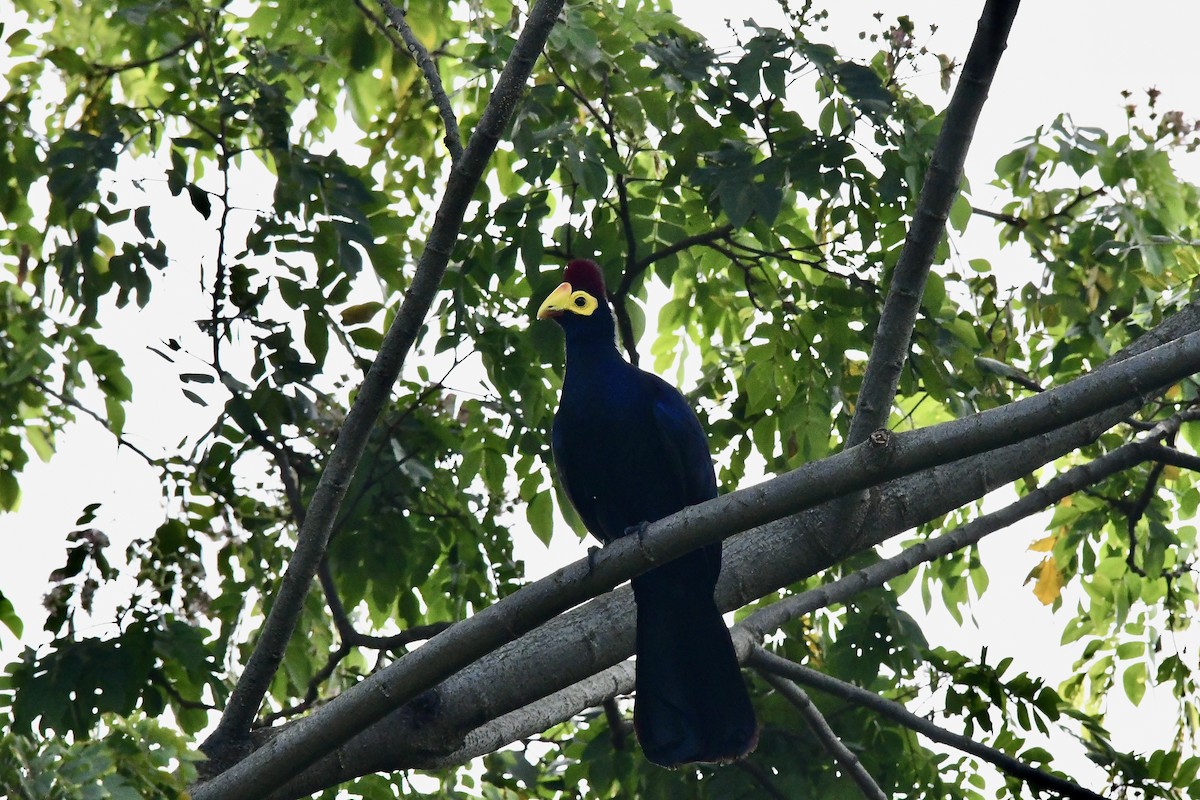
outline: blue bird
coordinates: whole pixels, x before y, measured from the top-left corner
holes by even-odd
[[[540,304],[537,319],[554,319],[565,333],[566,367],[559,407],[552,427],[552,448],[556,470],[565,492],[587,529],[605,544],[637,530],[640,526],[717,496],[716,478],[706,438],[696,414],[681,394],[665,381],[624,361],[616,346],[614,321],[599,267],[589,260],[570,261],[561,284]],[[729,762],[747,755],[757,743],[758,727],[729,633],[712,596],[721,566],[721,543],[716,543],[654,568],[632,580],[637,610],[634,724],[646,759],[665,768],[696,762]]]

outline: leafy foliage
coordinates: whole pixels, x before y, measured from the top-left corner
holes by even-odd
[[[0,787],[9,798],[45,798],[49,800],[136,800],[147,797],[185,798],[187,783],[195,773],[186,738],[151,720],[140,718],[125,720],[109,718],[104,725],[105,737],[99,740],[84,740],[69,744],[59,740],[34,741],[11,731],[0,739],[0,746],[7,756],[0,764]]]
[[[3,28],[0,175],[0,510],[16,509],[28,456],[52,459],[57,436],[83,412],[123,437],[134,392],[152,391],[105,341],[104,320],[118,308],[170,303],[174,276],[184,274],[206,318],[146,334],[187,399],[211,411],[211,426],[149,459],[162,476],[165,519],[152,536],[130,543],[123,558],[136,583],[109,638],[84,636],[73,621],[122,571],[88,497],[47,599],[53,644],[9,666],[0,699],[17,764],[0,770],[14,797],[178,795],[191,768],[167,774],[220,709],[248,656],[350,402],[412,277],[451,163],[429,86],[373,3],[254,3],[239,9],[184,0],[77,5],[17,0],[18,18]],[[469,214],[416,360],[397,385],[350,486],[327,556],[326,598],[314,588],[262,714],[264,723],[303,714],[404,653],[399,633],[460,620],[525,583],[510,531],[525,524],[548,544],[574,516],[552,489],[547,439],[563,358],[556,332],[527,322],[567,257],[594,257],[606,272],[626,350],[687,384],[704,416],[725,489],[838,451],[848,432],[874,330],[943,116],[904,85],[915,64],[949,73],[950,58],[917,48],[907,16],[875,35],[881,51],[863,64],[814,39],[824,16],[807,4],[791,11],[788,30],[752,27],[731,51],[715,52],[660,3],[569,2]],[[1153,464],[1116,475],[1056,507],[1035,586],[1069,641],[1086,641],[1075,675],[1061,687],[933,645],[897,598],[910,585],[958,618],[989,581],[972,549],[789,625],[775,650],[894,699],[939,696],[943,715],[996,748],[1052,770],[1052,759],[1026,739],[1060,726],[1077,733],[1114,782],[1160,798],[1198,793],[1194,744],[1200,722],[1195,656],[1174,643],[1195,613],[1196,476]],[[1036,384],[1066,384],[1194,298],[1200,219],[1197,189],[1175,177],[1172,159],[1196,146],[1195,125],[1151,96],[1120,136],[1057,118],[1020,143],[987,176],[1008,198],[997,210],[974,207],[969,183],[951,211],[952,237],[985,222],[1041,271],[1014,288],[985,261],[960,257],[943,241],[924,295],[891,424],[923,426],[1005,404]],[[533,743],[485,756],[481,773],[430,772],[445,797],[758,797],[764,780],[785,796],[851,797],[854,791],[781,697],[754,683],[765,734],[749,768],[663,772],[645,764],[604,714],[566,719]],[[405,17],[435,58],[463,132],[472,130],[510,50],[524,5],[490,0],[455,5],[413,0]],[[889,796],[988,797],[973,761],[931,750],[910,731],[832,697],[813,698]],[[1120,691],[1136,704],[1150,684],[1169,686],[1180,704],[1177,748],[1145,756],[1114,751],[1102,726],[1106,701]],[[364,797],[422,794],[421,782],[371,775],[352,784]],[[1142,412],[1148,423],[1194,405],[1198,387],[1185,381]],[[1053,468],[1085,462],[1130,440],[1132,427],[1116,429]],[[22,624],[0,594],[0,620],[18,637]],[[1195,423],[1179,428],[1178,444],[1200,448]],[[798,592],[826,579],[813,576],[783,591]],[[998,796],[1028,796],[1011,781]],[[968,507],[942,525],[978,516]]]

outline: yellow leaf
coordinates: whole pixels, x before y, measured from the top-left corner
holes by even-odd
[[[1182,384],[1175,384],[1168,389],[1165,394],[1166,399],[1170,401],[1177,401],[1181,399],[1182,395]]]
[[[1029,546],[1028,550],[1035,552],[1051,552],[1057,539],[1057,534],[1053,534],[1036,541]]]
[[[1062,499],[1058,504],[1064,507],[1071,507],[1073,504],[1073,499],[1070,495]]]
[[[1163,478],[1170,481],[1177,480],[1180,476],[1181,472],[1179,467],[1172,465],[1165,465],[1162,471]]]
[[[1051,605],[1060,595],[1063,584],[1063,577],[1052,557],[1047,557],[1042,561],[1038,571],[1038,577],[1033,591],[1036,597],[1045,605]]]

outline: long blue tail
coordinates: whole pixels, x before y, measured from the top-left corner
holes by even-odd
[[[757,743],[758,727],[728,631],[712,597],[720,562],[720,544],[691,553],[654,569],[632,580],[637,604],[635,728],[647,760],[666,768],[694,762],[728,762],[746,755]]]

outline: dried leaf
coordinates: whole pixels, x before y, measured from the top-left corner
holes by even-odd
[[[1028,550],[1035,552],[1051,552],[1057,539],[1057,534],[1053,534],[1036,541],[1029,546]]]
[[[1053,557],[1047,557],[1042,562],[1038,570],[1038,577],[1033,591],[1036,597],[1045,605],[1050,605],[1059,598],[1063,584],[1063,578]]]

